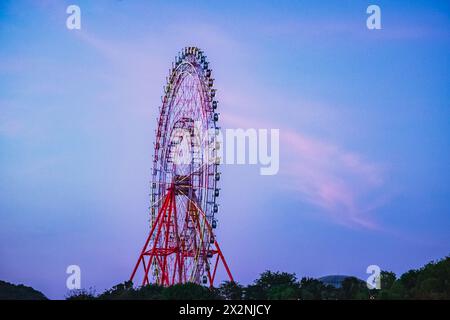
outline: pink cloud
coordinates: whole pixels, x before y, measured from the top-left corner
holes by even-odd
[[[372,229],[379,229],[380,227],[374,220],[371,213],[377,208],[385,203],[386,197],[377,197],[384,183],[384,167],[366,159],[360,154],[346,150],[335,144],[319,139],[310,137],[289,128],[282,128],[254,120],[244,120],[226,113],[222,115],[222,119],[230,127],[280,128],[280,157],[279,188],[294,193],[299,201],[310,204],[328,217],[334,222],[351,227],[356,227]]]
[[[370,216],[370,212],[374,210],[378,205],[374,205],[373,194],[377,192],[383,184],[383,167],[364,159],[364,157],[354,152],[348,151],[334,144],[321,140],[309,137],[288,129],[280,129],[281,145],[288,148],[284,154],[286,161],[285,166],[280,169],[283,178],[291,181],[286,187],[298,193],[301,199],[321,208],[330,215],[332,219],[339,223],[351,226],[356,226],[374,229],[378,227]]]

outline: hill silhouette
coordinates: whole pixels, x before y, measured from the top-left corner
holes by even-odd
[[[36,290],[31,287],[25,286],[21,284],[20,285],[16,285],[0,280],[0,300],[47,300],[47,297],[42,293]]]

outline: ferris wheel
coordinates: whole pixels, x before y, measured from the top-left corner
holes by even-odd
[[[141,285],[152,283],[167,286],[179,283],[191,282],[213,286],[219,264],[223,265],[230,280],[233,278],[215,236],[219,207],[218,200],[220,193],[219,183],[221,176],[219,169],[220,160],[219,155],[220,144],[217,136],[219,132],[216,93],[210,68],[203,51],[196,47],[186,47],[179,54],[172,65],[162,99],[157,126],[154,148],[151,190],[150,231],[131,276],[130,281],[142,276]]]

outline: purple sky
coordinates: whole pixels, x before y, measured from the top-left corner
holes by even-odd
[[[65,269],[70,264],[81,265],[83,287],[95,287],[97,292],[128,279],[147,234],[151,161],[157,113],[166,76],[178,50],[191,44],[202,48],[211,62],[220,103],[222,128],[280,128],[280,170],[277,176],[259,176],[259,166],[224,165],[222,172],[218,238],[236,280],[247,285],[266,269],[295,272],[299,277],[349,273],[366,279],[366,267],[372,263],[398,274],[449,254],[450,235],[450,144],[449,65],[450,49],[450,5],[443,2],[376,1],[382,11],[382,30],[369,31],[366,27],[368,1],[290,1],[279,2],[260,1],[243,4],[233,1],[180,3],[173,1],[1,1],[0,10],[0,276],[2,280],[30,285],[52,298],[62,298],[67,291]],[[65,27],[67,5],[78,4],[82,12],[82,29],[70,31]]]

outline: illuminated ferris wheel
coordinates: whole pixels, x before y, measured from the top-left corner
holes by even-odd
[[[151,193],[150,231],[131,276],[132,281],[138,277],[142,279],[141,285],[152,283],[168,286],[173,284],[191,282],[213,286],[219,262],[223,265],[230,280],[234,280],[219,246],[214,232],[217,226],[217,215],[219,208],[218,199],[220,192],[218,185],[220,179],[218,150],[220,146],[217,136],[219,129],[218,125],[219,115],[217,111],[218,104],[215,98],[216,91],[213,87],[213,79],[209,65],[203,52],[195,47],[186,47],[180,52],[171,68],[160,107],[154,147]]]

